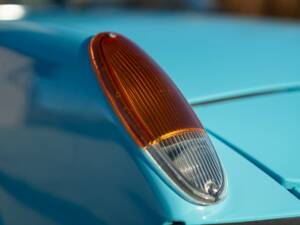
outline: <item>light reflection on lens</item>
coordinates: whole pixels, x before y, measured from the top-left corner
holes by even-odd
[[[26,12],[24,6],[15,4],[2,4],[4,5],[0,5],[0,20],[17,20],[23,18]]]

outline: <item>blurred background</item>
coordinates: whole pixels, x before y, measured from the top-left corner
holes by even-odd
[[[300,19],[300,0],[21,0],[17,1],[5,0],[0,0],[0,5],[15,4],[28,5],[34,8],[43,8],[53,6],[57,6],[69,9],[81,9],[83,10],[90,7],[98,7],[102,8],[107,7],[107,8],[111,7],[116,8],[116,7],[125,8],[137,8],[149,10],[180,10],[195,11],[205,13],[232,14],[261,17],[272,17],[290,19]],[[0,11],[0,16],[10,10],[7,8],[4,10]]]
[[[250,16],[261,17],[273,17],[289,19],[300,19],[300,0],[21,0],[17,1],[5,0],[0,0],[0,5],[15,4],[27,5],[34,8],[43,8],[53,6],[57,6],[69,9],[85,9],[91,7],[103,7],[137,8],[145,10],[178,10],[195,11],[204,13],[233,14]],[[8,8],[4,12],[0,10],[0,16],[5,13],[10,9]]]

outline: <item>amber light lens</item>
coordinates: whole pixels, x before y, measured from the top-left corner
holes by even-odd
[[[112,37],[109,34],[105,33],[97,36],[92,42],[92,52],[93,62],[99,72],[98,75],[101,84],[118,114],[126,125],[133,137],[139,145],[143,147],[159,138],[175,131],[194,128],[203,128],[190,107],[187,102],[170,79],[165,73],[149,56],[133,43],[121,35],[116,35]]]
[[[171,178],[176,183],[185,191],[200,198],[208,202],[212,202],[216,201],[224,185],[223,172],[217,156],[199,120],[186,100],[171,80],[166,74],[147,54],[131,41],[121,35],[113,33],[103,33],[97,35],[91,40],[90,47],[90,52],[91,60],[101,86],[117,114],[137,144],[144,148]]]

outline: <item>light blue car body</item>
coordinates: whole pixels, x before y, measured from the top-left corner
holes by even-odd
[[[183,222],[189,225],[214,224],[281,218],[300,217],[300,125],[300,68],[299,64],[300,40],[300,25],[287,22],[265,21],[217,16],[202,16],[197,14],[141,12],[110,10],[67,13],[56,11],[40,14],[36,12],[19,21],[0,22],[0,45],[2,49],[0,75],[0,224],[14,225],[57,224],[169,224],[173,222]],[[196,205],[185,200],[165,182],[159,171],[133,141],[112,110],[101,89],[89,62],[88,43],[92,36],[103,31],[114,31],[123,34],[137,43],[162,66],[193,106],[196,113],[208,131],[225,170],[228,183],[226,197],[220,203],[209,206]],[[265,90],[282,90],[278,93],[238,99],[229,97],[259,92]],[[205,104],[205,102],[223,98],[231,100]]]

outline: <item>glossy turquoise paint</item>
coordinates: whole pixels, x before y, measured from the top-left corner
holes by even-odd
[[[5,53],[6,62],[1,71],[1,79],[0,147],[0,199],[2,224],[50,224],[69,224],[162,224],[165,220],[165,215],[156,197],[144,177],[143,173],[137,166],[135,158],[141,154],[140,150],[128,142],[113,114],[102,93],[86,56],[86,44],[83,50],[78,46],[77,59],[66,61],[62,64],[37,60],[10,51]],[[62,51],[60,57],[67,56]]]
[[[237,99],[242,100],[255,97],[259,97],[263,96],[281,94],[286,93],[299,92],[300,90],[300,82],[293,82],[289,83],[282,83],[277,85],[273,85],[259,86],[258,87],[239,90],[228,92],[224,92],[217,94],[213,95],[209,95],[206,97],[201,96],[193,99],[190,99],[189,102],[191,106],[196,107],[204,105],[220,103],[231,101]]]
[[[298,186],[297,188],[293,188],[292,190],[293,194],[299,198],[300,200],[300,189]]]
[[[85,13],[71,13],[67,16],[62,13],[43,15],[29,16],[28,20],[44,25],[64,28],[66,34],[71,29],[87,35],[95,34],[101,31],[114,31],[122,33],[135,41],[149,53],[166,71],[172,78],[188,99],[191,99],[229,92],[272,85],[278,85],[284,83],[299,82],[300,70],[298,56],[300,49],[300,28],[297,23],[261,20],[220,16],[205,16],[195,13],[164,13],[111,10],[112,11],[89,11]]]
[[[300,205],[299,201],[285,189],[279,185],[267,175],[245,159],[216,139],[212,138],[214,144],[225,168],[228,180],[227,198],[218,205],[206,207],[196,206],[186,202],[168,188],[164,182],[160,179],[146,166],[144,166],[149,175],[149,178],[156,187],[158,187],[159,197],[162,201],[164,206],[175,220],[183,220],[188,224],[201,224],[220,223],[272,218],[289,217],[299,216],[300,210]]]
[[[236,146],[240,152],[267,171],[280,183],[287,188],[290,189],[300,186],[300,167],[299,163],[300,151],[300,144],[299,137],[300,129],[298,124],[300,123],[300,92],[297,93],[290,93],[259,97],[240,101],[236,100],[231,102],[208,107],[203,107],[195,108],[198,115],[207,126],[214,132],[224,138],[229,142]]]
[[[286,217],[300,216],[300,204],[298,199],[261,170],[215,138],[212,139],[223,163],[228,179],[227,198],[218,205],[203,207],[186,202],[165,183],[158,170],[132,141],[112,111],[99,87],[87,59],[87,40],[94,33],[107,30],[113,30],[123,33],[136,41],[143,47],[166,69],[188,98],[192,98],[245,87],[275,83],[297,81],[298,69],[295,56],[298,46],[293,38],[298,36],[298,27],[292,24],[259,23],[251,21],[237,22],[231,18],[210,18],[194,16],[167,14],[163,15],[157,14],[142,15],[130,12],[120,12],[121,18],[110,17],[114,12],[98,13],[63,17],[60,13],[47,16],[33,16],[28,18],[31,22],[17,22],[0,24],[0,44],[19,51],[30,61],[25,86],[17,86],[20,76],[16,76],[15,82],[1,84],[6,88],[12,88],[10,102],[2,100],[1,105],[21,105],[20,112],[10,124],[0,121],[2,130],[0,160],[0,192],[2,224],[22,224],[30,219],[30,224],[160,224],[170,221],[182,221],[193,225]],[[245,25],[259,36],[253,43],[257,45],[257,49],[264,48],[268,50],[280,47],[273,45],[267,46],[263,44],[277,29],[279,41],[287,40],[293,48],[283,45],[280,49],[282,53],[291,51],[291,61],[283,60],[284,56],[278,55],[264,61],[269,75],[261,78],[260,73],[258,54],[243,44],[249,41]],[[202,122],[213,131],[214,116],[219,118],[224,115],[212,107],[199,109]],[[245,49],[258,61],[248,71],[243,68],[248,61],[239,57]],[[231,67],[236,64],[230,60],[235,56],[242,60],[236,68]],[[273,68],[270,63],[275,61],[282,61],[281,67]],[[219,36],[218,32],[224,33],[224,41],[214,39]],[[224,66],[217,68],[214,63],[224,60]],[[284,76],[279,72],[282,67],[288,67]],[[245,32],[239,45],[231,39],[240,40],[240,35]],[[8,108],[6,115],[15,111],[16,107]],[[236,75],[243,71],[245,75],[242,80]],[[174,55],[174,49],[182,54]],[[226,71],[226,78],[220,76]],[[232,52],[232,58],[226,55]],[[216,78],[223,80],[216,83]],[[236,135],[242,132],[236,131]]]

